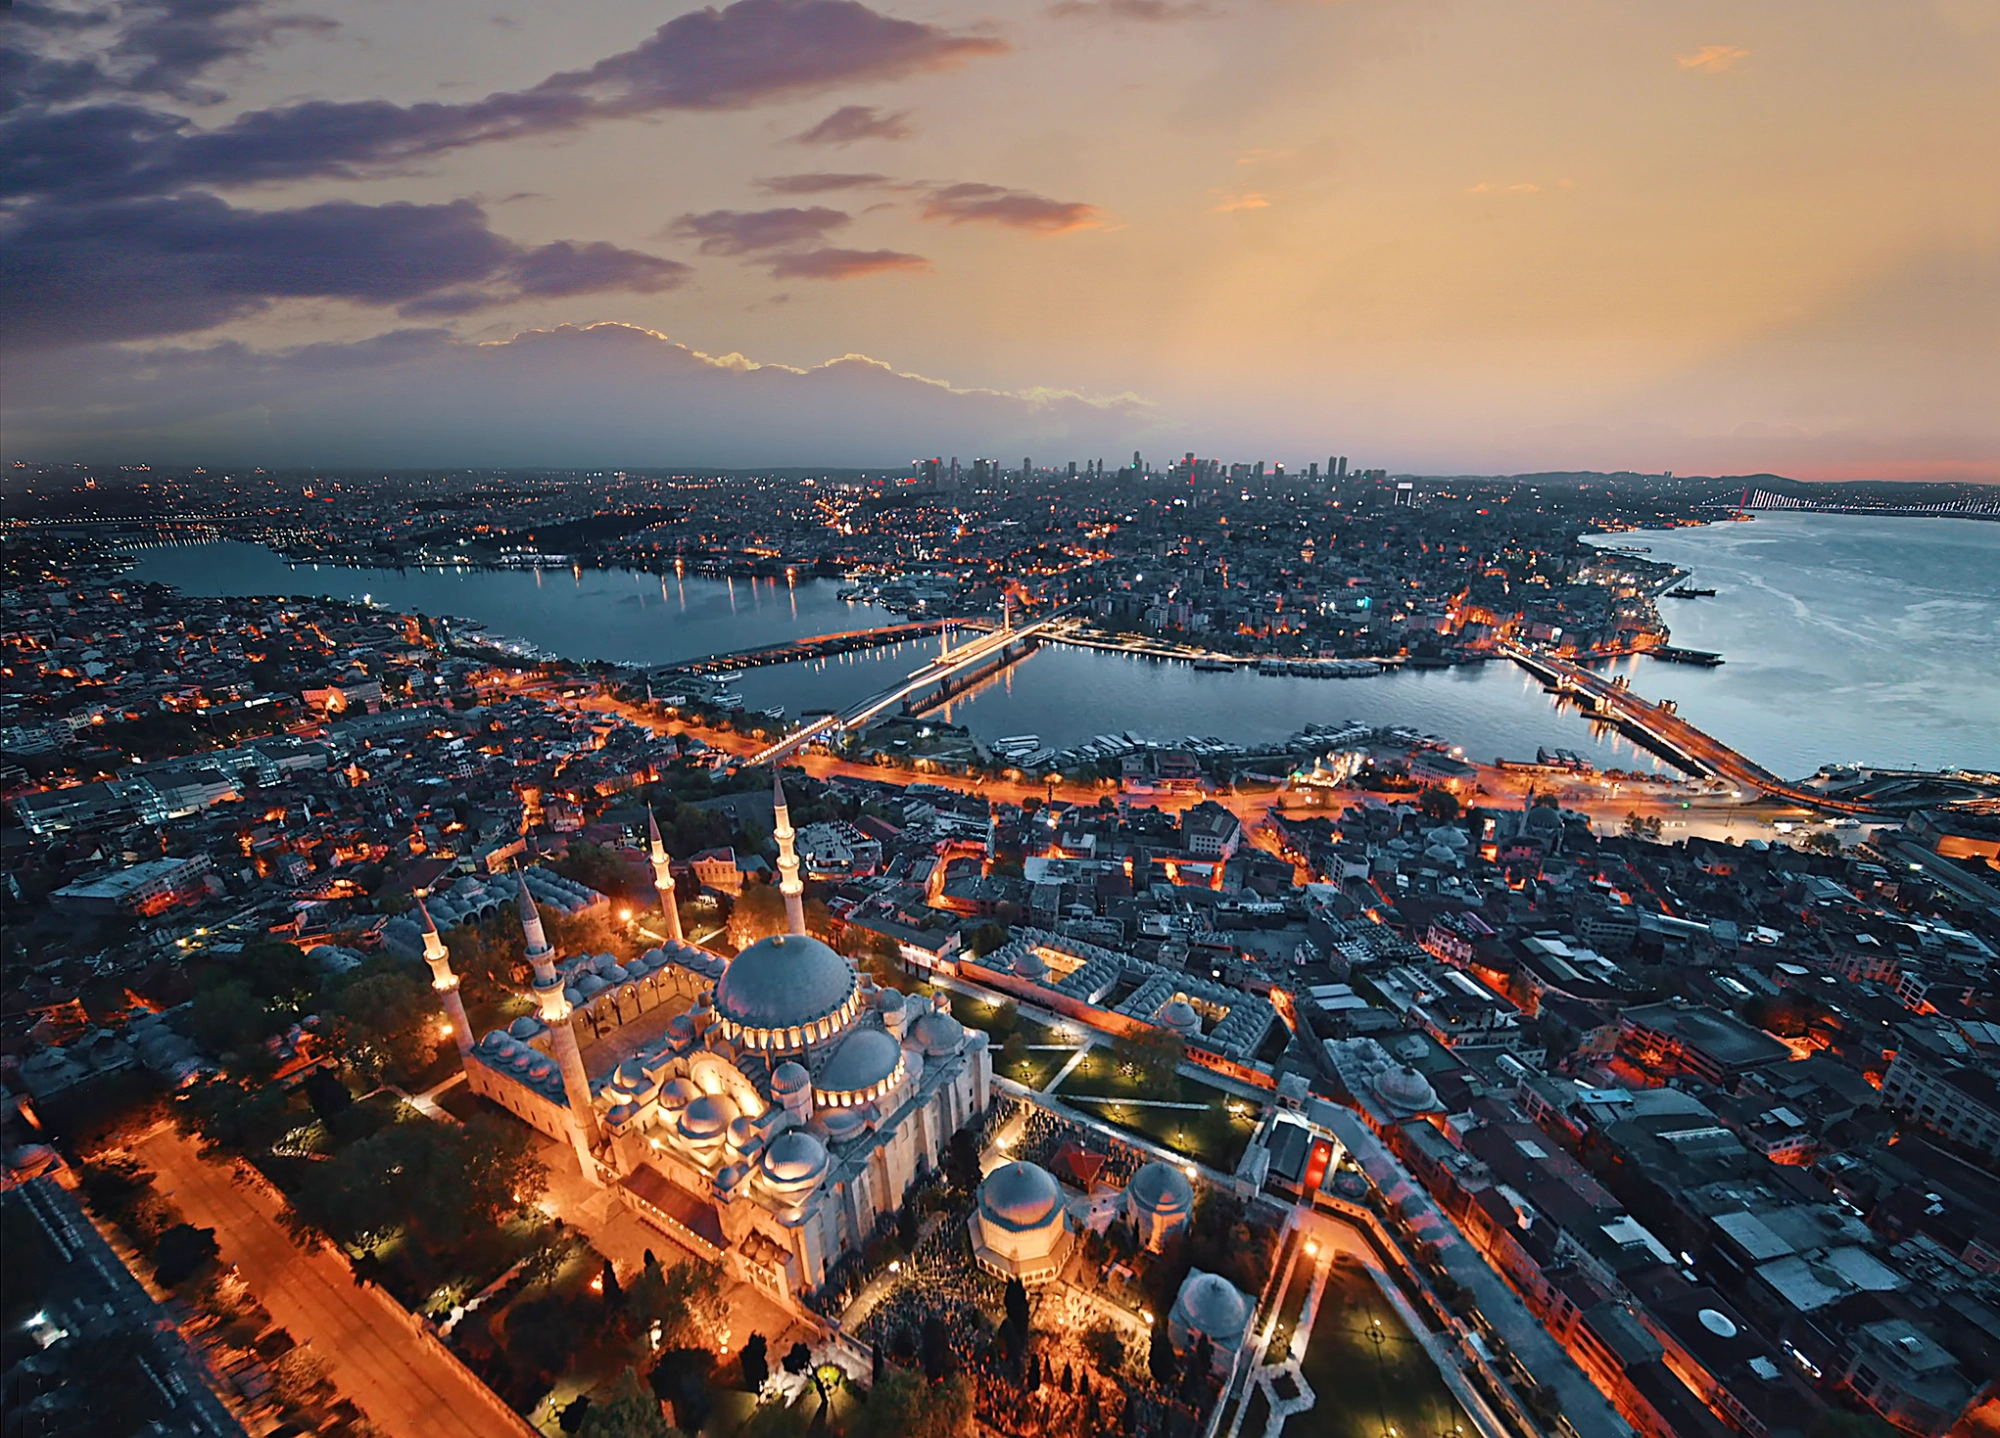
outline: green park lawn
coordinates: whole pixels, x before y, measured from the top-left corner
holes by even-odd
[[[1011,1003],[987,999],[952,989],[948,991],[953,1016],[966,1026],[987,1032],[993,1045],[995,1073],[1038,1090],[1052,1080],[1074,1050],[1074,1043],[1066,1041],[1059,1030],[1032,1017],[1021,1015]],[[1000,1052],[1010,1035],[1018,1035],[1028,1050],[1017,1063],[1005,1063]]]
[[[1452,1438],[1473,1428],[1427,1354],[1383,1298],[1369,1274],[1357,1264],[1336,1262],[1332,1267],[1300,1367],[1317,1398],[1314,1408],[1287,1423],[1289,1433],[1314,1438],[1380,1438],[1393,1432],[1399,1438]]]
[[[1255,1127],[1254,1110],[1247,1118],[1232,1115],[1228,1107],[1231,1094],[1178,1072],[1164,1085],[1122,1073],[1108,1048],[1099,1047],[1072,1071],[1056,1095],[1077,1108],[1222,1172],[1232,1172],[1244,1153]],[[1164,1108],[1119,1104],[1128,1099],[1198,1104],[1200,1109]]]

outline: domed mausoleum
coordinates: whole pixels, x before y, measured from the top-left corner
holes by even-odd
[[[1205,1335],[1212,1345],[1215,1367],[1225,1372],[1234,1361],[1236,1351],[1247,1332],[1253,1308],[1244,1295],[1220,1275],[1192,1268],[1180,1289],[1169,1316],[1168,1336],[1176,1352],[1186,1356]]]
[[[970,1226],[975,1258],[982,1266],[1003,1277],[1018,1278],[1027,1286],[1052,1280],[1060,1274],[1074,1238],[1058,1184],[1048,1171],[1032,1163],[1017,1161],[997,1166],[981,1182]]]
[[[1184,1172],[1173,1164],[1158,1160],[1145,1164],[1133,1175],[1124,1192],[1124,1215],[1132,1224],[1141,1246],[1155,1252],[1161,1251],[1172,1237],[1185,1230],[1191,1221],[1194,1198],[1192,1184]]]

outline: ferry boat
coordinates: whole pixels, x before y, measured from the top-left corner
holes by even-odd
[[[1722,655],[1716,653],[1670,646],[1657,646],[1646,651],[1651,657],[1672,662],[1715,668],[1725,662]]]
[[[1683,584],[1667,591],[1666,597],[1681,599],[1692,599],[1704,597],[1714,597],[1718,591],[1712,588],[1698,588]]]

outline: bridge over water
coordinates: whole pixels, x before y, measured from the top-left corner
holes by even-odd
[[[903,679],[841,713],[823,716],[797,729],[750,758],[752,766],[772,763],[821,738],[862,728],[893,706],[902,705],[904,713],[921,713],[1024,657],[1041,643],[1043,631],[1065,611],[1058,611],[1022,627],[1009,624],[977,636],[936,656]]]
[[[1787,782],[1679,716],[1670,702],[1653,702],[1631,692],[1622,678],[1613,681],[1569,661],[1511,644],[1502,651],[1558,693],[1572,698],[1594,715],[1613,724],[1639,742],[1694,774],[1711,774],[1745,788],[1818,810],[1851,814],[1873,813],[1866,805],[1832,797]]]
[[[936,618],[795,639],[757,647],[712,654],[662,667],[666,672],[704,674],[731,672],[768,665],[796,662],[877,647],[885,647],[962,627],[985,627],[981,622],[954,618]]]

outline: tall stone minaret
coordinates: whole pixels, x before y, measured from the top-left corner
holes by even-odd
[[[662,907],[667,939],[675,944],[685,942],[677,907],[670,857],[665,848],[655,815],[648,809],[650,857],[657,897]]]
[[[420,895],[417,901],[423,924],[424,957],[433,975],[433,985],[451,1027],[451,1032],[462,1058],[468,1056],[473,1046],[473,1036],[459,990],[459,981],[450,967],[447,949]]]
[[[555,952],[546,937],[541,919],[523,875],[519,876],[519,909],[526,942],[526,957],[533,970],[532,986],[543,1024],[551,1031],[553,1051],[561,1072],[570,1113],[570,1128],[584,1177],[600,1183],[592,1153],[599,1136],[588,1080],[570,1018],[572,1010],[564,994],[563,980],[555,968]]]
[[[775,835],[779,850],[780,891],[784,898],[788,932],[794,935],[807,934],[803,905],[803,886],[800,876],[800,865],[794,848],[794,836],[782,783],[780,766],[773,764]]]

